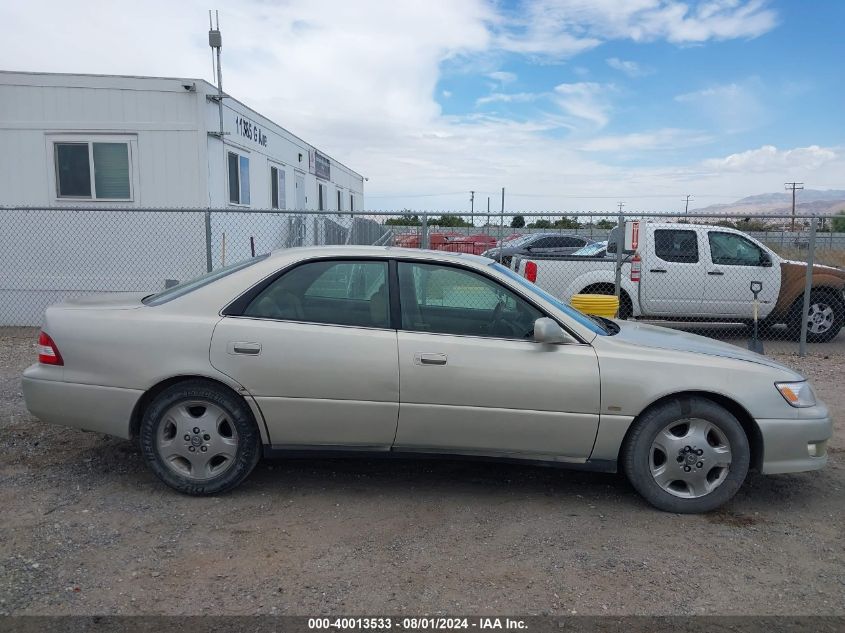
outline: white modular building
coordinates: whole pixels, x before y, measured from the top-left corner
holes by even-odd
[[[370,235],[362,236],[365,222],[349,215],[364,208],[363,176],[227,94],[219,100],[216,86],[199,79],[10,72],[0,71],[0,230],[0,325],[37,325],[46,306],[63,298],[93,292],[127,292],[159,289],[169,280],[184,280],[212,268],[276,248],[314,244],[372,242]],[[215,212],[150,212],[150,208],[223,209]]]

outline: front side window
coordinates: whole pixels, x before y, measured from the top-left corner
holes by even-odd
[[[320,261],[303,264],[285,273],[256,296],[245,309],[244,316],[350,326],[389,328],[389,305],[387,275],[388,266],[386,261],[345,261]]]
[[[125,142],[55,142],[54,146],[57,198],[86,198],[106,200],[131,200],[131,187],[129,154],[129,144]]]
[[[540,311],[494,280],[474,272],[459,268],[432,264],[400,262],[398,267],[402,324],[403,329],[457,335],[484,336],[524,339],[532,336],[534,321],[544,315]]]
[[[712,232],[708,233],[712,264],[723,265],[760,266],[766,261],[763,250],[745,237],[733,233]]]
[[[228,152],[227,157],[229,200],[230,204],[250,205],[249,166],[249,161],[248,157],[240,155],[234,152]]]
[[[655,254],[664,261],[678,263],[695,263],[699,261],[697,236],[696,231],[671,229],[656,229],[654,233],[654,242]]]

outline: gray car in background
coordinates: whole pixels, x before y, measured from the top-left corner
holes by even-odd
[[[556,232],[546,232],[527,234],[507,241],[481,254],[497,261],[510,268],[512,257],[519,255],[569,255],[594,241],[588,237],[579,235]]]

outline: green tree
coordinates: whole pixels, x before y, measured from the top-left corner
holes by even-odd
[[[395,226],[420,226],[421,222],[417,214],[409,215],[411,214],[405,214],[398,218],[388,218],[385,222],[386,225]]]
[[[471,223],[456,215],[445,214],[439,218],[435,217],[429,218],[428,223],[430,226],[449,227],[469,227],[473,226]]]
[[[553,228],[571,229],[575,229],[580,228],[580,224],[574,218],[570,218],[564,217],[556,220],[552,225]]]
[[[608,219],[600,219],[595,225],[596,228],[606,230],[613,229],[616,225],[616,223]]]
[[[511,228],[521,228],[525,227],[525,220],[524,216],[520,215],[515,215],[510,224]]]
[[[840,210],[836,215],[831,218],[831,227],[833,231],[838,233],[845,232],[845,210]]]
[[[532,223],[528,224],[528,228],[547,229],[552,227],[551,221],[544,219],[539,219]]]

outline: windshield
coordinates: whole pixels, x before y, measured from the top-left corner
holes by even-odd
[[[530,234],[524,235],[506,241],[502,243],[502,246],[507,247],[513,247],[518,246],[532,239],[535,235]]]
[[[584,314],[572,307],[566,304],[540,288],[512,270],[498,263],[494,262],[489,265],[499,272],[505,275],[533,293],[538,295],[561,311],[598,335],[607,336],[609,333],[602,324],[602,323]]]
[[[576,251],[571,254],[578,256],[592,256],[597,254],[602,251],[606,250],[607,244],[606,240],[605,242],[599,242],[587,245]]]
[[[174,299],[185,295],[197,289],[224,277],[232,273],[252,265],[268,257],[269,253],[245,260],[240,261],[218,269],[171,287],[161,292],[145,297],[142,301],[144,304],[153,306],[160,305]]]

